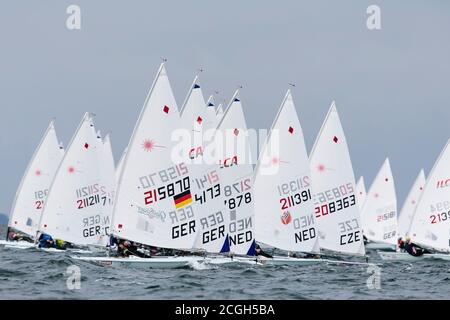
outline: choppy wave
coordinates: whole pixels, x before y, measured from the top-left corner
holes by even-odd
[[[450,263],[446,262],[421,260],[415,263],[386,262],[381,261],[375,251],[370,253],[369,263],[376,263],[380,269],[380,288],[368,288],[368,278],[373,275],[368,269],[369,265],[356,265],[337,263],[322,263],[294,266],[272,266],[224,264],[211,265],[200,262],[192,263],[189,267],[177,269],[155,269],[120,267],[105,267],[71,259],[68,253],[51,254],[34,250],[19,250],[0,248],[0,299],[181,299],[380,299],[450,299]],[[67,271],[73,265],[78,266],[81,274],[81,289],[72,289],[67,285],[70,280]]]

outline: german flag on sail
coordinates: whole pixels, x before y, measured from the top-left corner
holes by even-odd
[[[173,197],[175,205],[177,209],[182,207],[192,202],[192,198],[190,190],[187,190]]]

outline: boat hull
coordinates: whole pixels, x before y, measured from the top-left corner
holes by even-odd
[[[416,257],[409,254],[405,252],[392,252],[378,251],[378,253],[382,260],[387,261],[416,261],[430,258],[431,254],[425,254],[421,256]]]
[[[274,256],[273,258],[259,257],[256,260],[256,262],[254,258],[253,261],[255,263],[259,263],[263,265],[297,265],[312,264],[324,262],[324,260],[319,258],[318,259],[310,258],[296,258],[292,257]]]
[[[22,241],[16,242],[12,241],[0,240],[0,247],[14,249],[27,249],[35,247],[35,244],[33,243]]]
[[[426,254],[427,258],[432,259],[436,259],[441,260],[450,261],[450,254],[439,253],[435,253],[433,254]]]
[[[88,254],[93,253],[93,252],[89,250],[79,249],[70,248],[65,250],[63,250],[55,248],[42,248],[36,247],[37,250],[46,252],[51,253],[64,253],[69,252],[73,254],[73,253],[80,254]]]
[[[71,258],[75,259],[75,260],[88,262],[104,266],[110,266],[114,267],[119,266],[133,266],[149,268],[176,268],[188,266],[193,263],[204,261],[203,257],[190,256],[186,257],[173,257],[169,256],[148,258],[132,257],[84,257],[72,256]]]
[[[368,250],[382,250],[395,251],[396,249],[396,245],[389,244],[383,243],[374,242],[370,242],[365,245],[365,249]]]

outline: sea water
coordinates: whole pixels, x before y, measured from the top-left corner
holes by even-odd
[[[70,258],[71,253],[48,253],[30,249],[23,250],[0,248],[0,299],[241,299],[440,299],[450,299],[450,262],[427,260],[413,262],[382,261],[375,251],[369,251],[369,265],[356,265],[321,263],[292,266],[267,266],[238,264],[208,265],[195,263],[181,269],[147,269],[143,267],[106,267],[75,260]],[[4,227],[0,237],[4,238]]]

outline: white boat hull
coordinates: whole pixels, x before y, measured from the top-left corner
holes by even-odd
[[[324,262],[324,260],[319,258],[318,259],[310,258],[297,258],[291,257],[277,256],[272,257],[274,258],[260,257],[255,258],[257,259],[252,259],[255,264],[257,260],[257,262],[263,265],[298,265],[311,264]]]
[[[440,253],[435,253],[433,254],[424,254],[428,257],[426,258],[435,259],[449,261],[450,261],[450,254]]]
[[[236,257],[216,256],[208,256],[204,258],[203,258],[202,262],[213,265],[222,265],[239,264],[243,263],[250,264],[256,264],[256,263],[255,259],[251,258],[241,257]]]
[[[181,257],[165,256],[148,258],[132,257],[84,257],[72,256],[71,258],[75,259],[75,260],[88,262],[105,266],[136,266],[150,268],[176,268],[188,266],[193,263],[201,262],[205,259],[203,257],[195,256],[185,256]]]
[[[65,253],[67,252],[81,254],[89,254],[93,252],[89,250],[79,249],[75,249],[71,248],[64,250],[59,249],[55,248],[43,248],[35,247],[40,251],[42,251],[50,253]]]
[[[32,243],[24,241],[18,241],[20,242],[12,241],[0,240],[0,247],[6,248],[17,249],[27,249],[35,247],[34,243]]]
[[[396,249],[396,245],[384,243],[372,242],[370,242],[365,245],[365,249],[368,250],[386,250],[395,251]]]
[[[377,251],[380,256],[382,260],[389,261],[416,261],[425,259],[430,258],[431,255],[432,257],[432,254],[425,254],[421,256],[416,257],[409,254],[405,252],[395,252]]]

